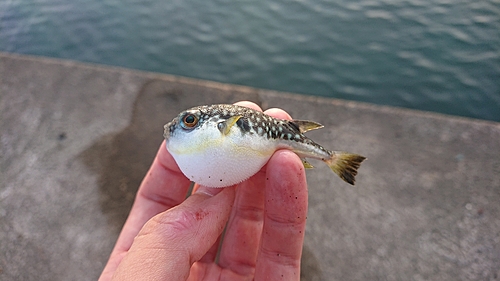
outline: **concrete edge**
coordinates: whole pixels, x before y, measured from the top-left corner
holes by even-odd
[[[192,85],[202,85],[209,88],[224,90],[234,89],[240,92],[249,93],[264,92],[268,95],[275,96],[284,96],[288,99],[298,100],[298,99],[325,103],[352,108],[381,112],[401,116],[405,116],[409,115],[442,120],[447,119],[462,123],[475,123],[479,125],[487,125],[500,126],[500,122],[446,114],[394,106],[374,104],[360,101],[338,99],[333,97],[318,96],[306,95],[269,89],[257,88],[243,85],[233,84],[169,74],[152,72],[143,70],[131,69],[123,67],[78,61],[51,57],[4,52],[0,51],[0,58],[4,57],[32,61],[37,61],[45,63],[66,65],[67,66],[75,66],[103,71],[122,72],[158,79]]]

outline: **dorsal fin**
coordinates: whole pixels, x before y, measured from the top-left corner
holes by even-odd
[[[323,128],[324,126],[318,123],[313,121],[303,120],[293,120],[289,122],[292,123],[297,127],[300,132],[301,133],[303,133],[312,130]]]

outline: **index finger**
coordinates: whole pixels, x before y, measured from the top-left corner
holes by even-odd
[[[124,255],[130,248],[134,239],[146,222],[155,215],[160,213],[181,203],[185,198],[191,182],[182,174],[175,161],[166,148],[164,140],[150,168],[140,186],[130,213],[127,219],[111,254],[108,262],[102,273],[100,280],[110,280],[113,273],[116,269]]]
[[[118,249],[124,249],[128,250],[134,238],[146,222],[155,215],[181,203],[185,198],[190,185],[191,181],[182,174],[175,161],[166,148],[165,141],[163,141],[149,171],[147,173],[140,186],[131,211],[118,240],[117,245]]]

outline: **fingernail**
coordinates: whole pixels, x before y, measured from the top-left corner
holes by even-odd
[[[211,197],[216,195],[222,191],[224,189],[222,188],[214,188],[203,186],[199,186],[195,193],[202,193],[207,195]]]

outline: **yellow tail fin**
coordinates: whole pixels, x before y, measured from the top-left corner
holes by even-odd
[[[349,184],[354,185],[355,181],[355,177],[357,174],[357,170],[360,166],[361,162],[362,162],[367,158],[360,155],[343,152],[332,152],[331,158],[326,160],[325,161],[332,170],[334,172],[342,179]]]

